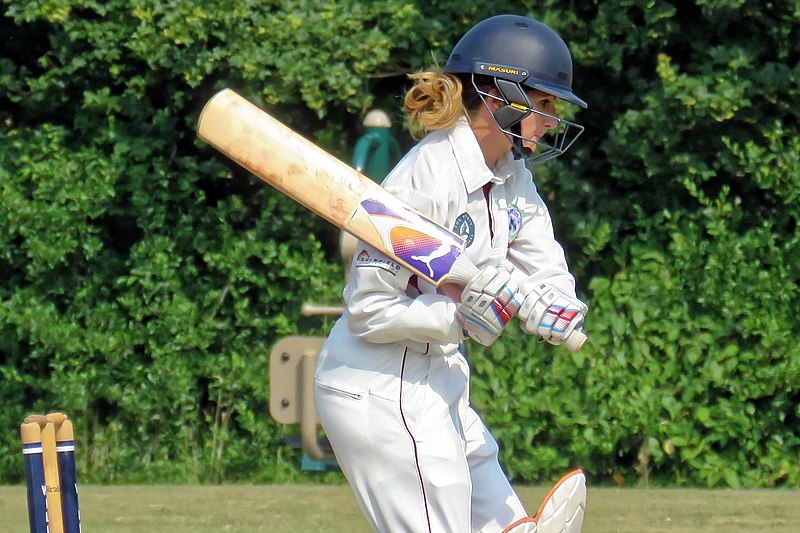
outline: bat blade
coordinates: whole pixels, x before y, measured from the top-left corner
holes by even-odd
[[[198,126],[199,137],[255,175],[330,222],[392,257],[423,279],[437,286],[445,282],[466,283],[478,272],[463,253],[464,238],[437,224],[394,196],[379,185],[292,130],[230,89],[225,89],[210,99],[201,113]]]

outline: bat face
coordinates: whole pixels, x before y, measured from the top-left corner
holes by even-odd
[[[470,279],[456,279],[457,274],[452,270],[454,265],[467,262],[463,255],[464,241],[459,235],[435,223],[351,167],[304,138],[234,92],[226,89],[214,96],[203,109],[198,126],[198,135],[232,160],[325,219],[397,260],[420,277],[436,286],[447,281],[465,282]]]

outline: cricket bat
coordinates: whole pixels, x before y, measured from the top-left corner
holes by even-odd
[[[213,96],[202,109],[198,125],[199,137],[256,176],[338,227],[378,249],[401,264],[422,279],[436,286],[447,283],[467,284],[479,271],[464,254],[464,238],[434,222],[362,174],[289,128],[230,89],[225,89]],[[574,331],[563,343],[572,351],[579,350],[587,338],[579,331]]]

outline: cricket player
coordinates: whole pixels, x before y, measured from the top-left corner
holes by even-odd
[[[466,337],[489,346],[501,335],[508,316],[517,311],[523,330],[558,346],[572,331],[581,329],[588,307],[578,299],[561,245],[555,240],[550,216],[526,165],[558,156],[567,150],[584,128],[558,117],[555,107],[559,99],[585,108],[587,104],[572,92],[572,58],[564,41],[548,26],[523,16],[501,15],[484,20],[469,30],[455,46],[443,70],[412,74],[415,84],[404,97],[410,128],[424,136],[385,179],[383,186],[440,224],[448,226],[466,239],[466,255],[482,272],[465,287],[445,284],[438,290],[368,244],[358,242],[344,296],[346,310],[334,327],[321,353],[315,376],[315,397],[321,421],[343,471],[369,524],[376,532],[481,533],[577,533],[581,528],[586,493],[583,472],[572,472],[560,480],[534,517],[523,505],[498,462],[498,445],[469,402],[469,363],[458,348]],[[436,253],[419,261],[436,262]]]

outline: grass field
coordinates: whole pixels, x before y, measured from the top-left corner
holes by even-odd
[[[327,533],[370,533],[347,486],[313,485],[149,486],[81,486],[80,498],[83,532],[88,533],[186,532],[259,531],[274,533],[294,533],[298,531],[323,531]],[[800,531],[800,491],[784,490],[736,491],[729,490],[629,489],[590,488],[584,533],[651,533],[756,532],[787,533]],[[0,530],[5,533],[25,533],[28,529],[25,486],[0,486]],[[523,487],[518,490],[533,513],[548,490],[544,487]]]

